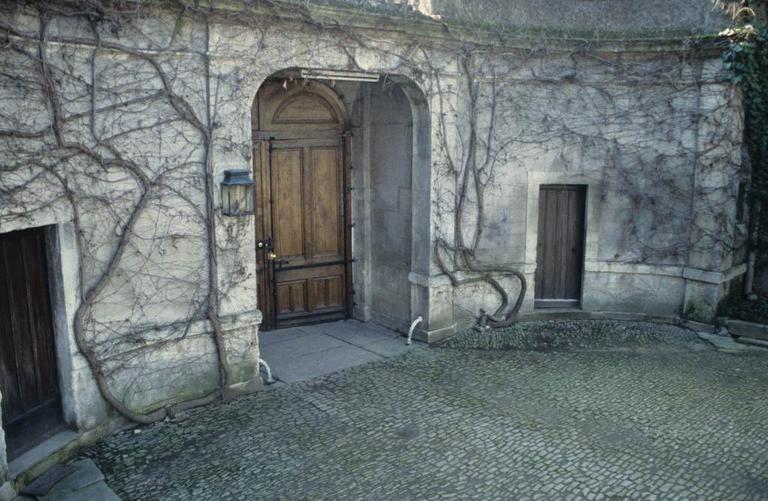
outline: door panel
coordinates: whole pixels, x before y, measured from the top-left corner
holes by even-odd
[[[15,345],[17,341],[14,338],[16,302],[11,300],[16,296],[14,284],[7,269],[8,263],[12,259],[8,254],[12,253],[13,249],[5,249],[10,246],[4,242],[0,244],[0,275],[2,275],[2,282],[0,282],[0,391],[2,395],[2,409],[3,423],[16,417],[23,408],[21,391],[17,369],[17,355]]]
[[[339,157],[340,147],[314,147],[309,149],[311,161],[312,196],[311,215],[313,239],[312,243],[313,261],[340,260],[343,254],[343,225],[340,202],[342,198],[342,183]]]
[[[543,185],[540,189],[537,255],[537,265],[535,281],[535,307],[571,307],[578,306],[580,302],[584,249],[584,231],[586,190],[584,186],[568,185]]]
[[[278,314],[294,314],[307,312],[306,289],[306,280],[298,280],[296,281],[285,281],[277,285],[277,294]]]
[[[304,198],[303,193],[304,189],[302,162],[302,149],[298,148],[283,149],[276,149],[272,154],[273,176],[272,192],[274,227],[274,251],[282,258],[298,261],[304,260],[305,254]]]
[[[310,294],[311,302],[310,306],[313,310],[328,309],[338,309],[343,307],[344,295],[343,296],[344,281],[342,274],[319,278],[311,279]]]
[[[36,439],[61,422],[61,412],[48,280],[44,229],[18,231],[0,235],[0,391],[2,395],[2,423],[6,433],[9,455],[13,456],[36,443]]]
[[[284,143],[273,141],[271,158],[272,182],[274,251],[277,256],[274,262],[275,312],[278,326],[288,321],[292,324],[317,320],[317,316],[341,318],[346,315],[345,300],[345,281],[346,265],[344,239],[343,182],[342,148],[338,140],[318,145],[317,141],[297,148],[294,140]]]

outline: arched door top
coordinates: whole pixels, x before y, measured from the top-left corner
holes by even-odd
[[[260,89],[255,104],[254,116],[258,117],[258,123],[254,124],[254,130],[261,138],[272,137],[278,138],[292,137],[299,133],[301,137],[324,137],[338,135],[346,129],[346,112],[343,104],[334,91],[323,83],[312,81],[298,81],[288,82],[281,80],[266,81]]]

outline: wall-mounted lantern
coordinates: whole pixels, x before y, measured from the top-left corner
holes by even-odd
[[[224,179],[221,184],[222,212],[224,216],[239,216],[252,215],[254,212],[254,202],[253,198],[254,186],[254,182],[250,177],[248,170],[237,169],[224,171]]]

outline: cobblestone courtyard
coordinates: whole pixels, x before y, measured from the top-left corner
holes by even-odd
[[[444,349],[417,348],[397,358],[353,368],[312,381],[286,385],[230,402],[211,405],[189,412],[188,419],[115,434],[84,453],[97,461],[111,487],[125,500],[212,499],[449,499],[482,498],[598,499],[611,497],[653,499],[768,499],[768,350],[755,349],[736,354],[721,353],[685,330],[660,327],[664,335],[638,341],[620,335],[610,342],[562,346],[538,332],[528,350],[475,350],[467,339]]]

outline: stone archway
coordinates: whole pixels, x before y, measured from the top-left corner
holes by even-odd
[[[390,76],[377,82],[304,80],[296,78],[296,70],[276,73],[262,85],[253,104],[252,123],[254,142],[254,178],[257,183],[257,242],[271,238],[267,210],[259,202],[270,198],[262,189],[270,180],[262,178],[262,165],[267,165],[278,141],[298,138],[284,117],[267,124],[263,117],[289,104],[272,104],[268,109],[258,105],[266,99],[288,103],[293,93],[307,92],[316,94],[315,104],[319,109],[310,111],[312,99],[304,100],[303,118],[290,119],[304,123],[297,130],[303,134],[309,131],[340,134],[345,158],[345,210],[348,244],[345,255],[348,265],[344,277],[347,289],[347,316],[384,325],[399,330],[405,330],[415,316],[424,316],[424,327],[429,326],[430,284],[412,277],[428,277],[431,273],[431,121],[427,98],[415,83],[404,77]],[[266,278],[274,264],[265,258],[267,251],[257,249],[259,308],[265,315],[264,330],[291,324],[272,321],[278,316],[273,310],[279,301]],[[292,293],[310,303],[306,286],[297,285]],[[323,108],[338,114],[337,118],[321,117]],[[338,318],[330,314],[320,320]],[[282,253],[276,251],[278,264]],[[291,294],[284,292],[283,300]]]

